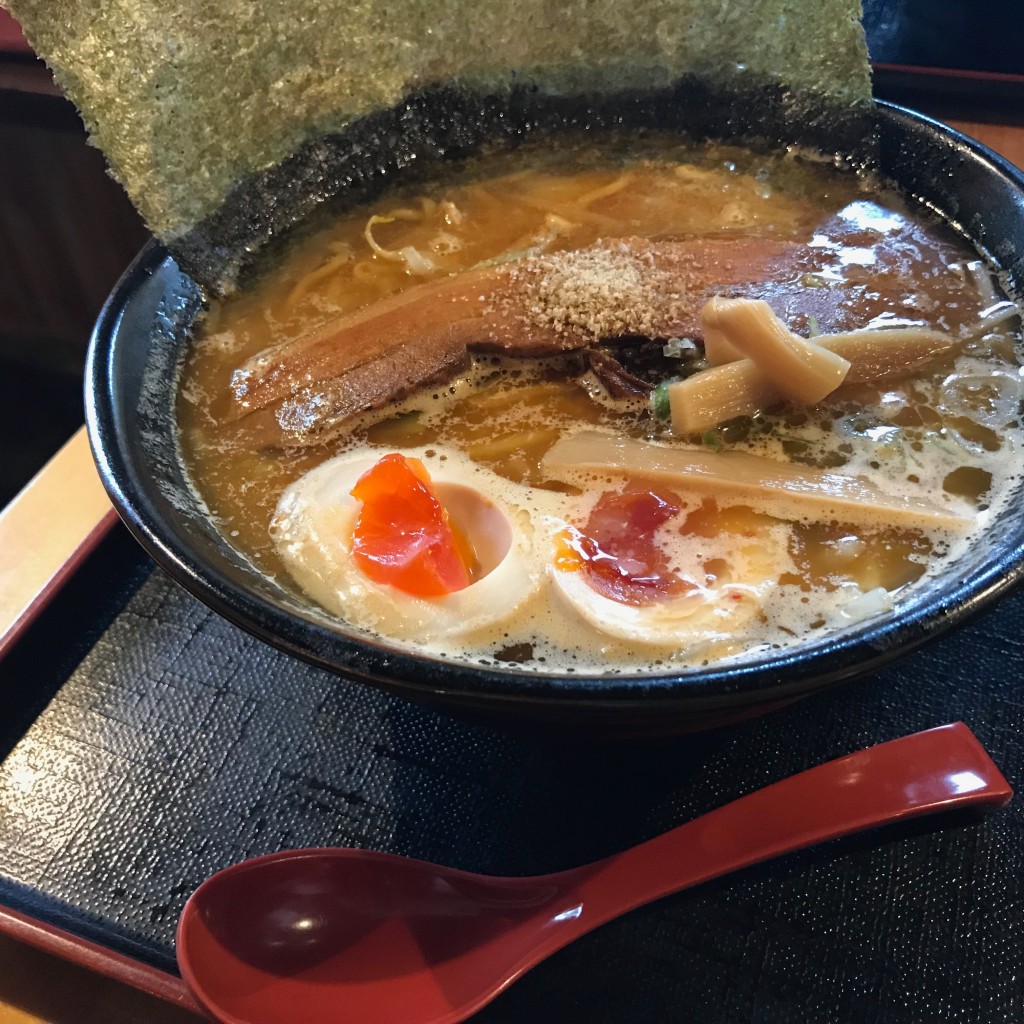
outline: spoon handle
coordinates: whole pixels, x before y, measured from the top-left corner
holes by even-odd
[[[629,909],[733,871],[823,841],[913,817],[972,806],[1001,806],[1009,800],[1013,791],[966,725],[956,722],[878,745],[807,770],[740,798],[653,839],[595,865],[596,871],[580,883],[578,893],[584,906],[587,930]]]

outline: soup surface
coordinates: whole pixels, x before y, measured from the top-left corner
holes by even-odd
[[[904,591],[978,538],[1009,492],[1020,448],[1019,309],[1003,295],[985,263],[954,234],[875,183],[795,153],[769,156],[718,146],[607,140],[603,146],[497,154],[470,162],[451,178],[350,211],[301,241],[245,292],[211,309],[182,369],[178,407],[182,448],[197,491],[231,542],[267,573],[344,622],[435,654],[538,671],[639,672],[781,646],[890,611]],[[804,364],[831,380],[820,392],[796,395]],[[762,328],[768,354],[746,346]],[[416,543],[434,552],[424,562],[409,555]]]

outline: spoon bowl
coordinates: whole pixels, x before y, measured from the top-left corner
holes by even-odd
[[[466,1019],[532,966],[583,934],[636,907],[738,869],[822,841],[915,816],[967,807],[1002,806],[1013,792],[967,726],[955,723],[875,746],[806,771],[745,796],[629,850],[579,868],[533,877],[487,876],[379,852],[353,849],[288,850],[243,862],[212,875],[188,900],[178,925],[177,953],[182,975],[201,1003],[223,1024],[449,1024]]]

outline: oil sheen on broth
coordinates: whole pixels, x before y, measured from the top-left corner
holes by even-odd
[[[480,157],[451,178],[347,212],[302,241],[246,291],[211,309],[183,367],[178,408],[182,447],[197,491],[228,539],[267,573],[350,624],[444,656],[539,671],[616,672],[704,662],[787,644],[888,611],[903,591],[981,535],[1010,489],[1020,446],[1019,310],[1002,292],[984,262],[949,230],[870,181],[797,154],[766,156],[729,148],[650,141]],[[472,352],[456,371],[316,438],[268,434],[265,417],[238,412],[238,368],[332,320],[483,267],[526,281],[521,333],[571,331],[584,340],[555,355],[503,354],[499,345]],[[902,328],[938,331],[940,347],[912,371],[859,374],[857,361],[840,386],[815,403],[778,399],[683,434],[673,425],[666,383],[708,371],[700,311],[710,295],[766,299],[792,333],[826,344],[835,334],[868,329],[896,345]],[[418,458],[453,502],[481,492],[502,512],[466,529],[501,534],[498,553],[481,557],[494,571],[457,594],[426,599],[366,580],[350,557],[355,481],[384,455],[397,452]],[[644,338],[645,309],[663,278],[657,255],[618,265],[619,238],[634,246],[742,245],[766,276],[749,282],[728,249],[706,281],[698,273],[673,295],[675,320],[692,325],[684,336]],[[757,467],[787,465],[814,491],[822,477],[863,487],[850,504],[797,496],[762,479],[740,486],[650,469],[648,453],[667,449],[707,457],[750,455]],[[559,454],[565,438],[586,437],[585,456],[570,466]],[[622,304],[635,306],[623,327],[607,329]],[[318,409],[315,379],[303,393],[308,408]]]

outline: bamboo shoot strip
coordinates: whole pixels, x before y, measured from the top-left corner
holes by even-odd
[[[742,359],[715,366],[667,386],[673,431],[681,435],[695,433],[737,416],[752,415],[787,401],[787,395],[750,359]],[[895,328],[883,330],[865,330],[839,333],[821,338],[818,344],[848,361],[851,366],[843,383],[872,383],[906,377],[931,362],[951,353],[958,343],[948,335],[926,328]]]
[[[921,498],[886,494],[865,479],[778,461],[747,453],[681,449],[596,431],[584,431],[558,441],[545,455],[541,466],[552,479],[569,480],[608,474],[645,477],[665,481],[677,490],[687,489],[735,504],[740,503],[780,517],[962,531],[973,525],[970,517]]]
[[[708,301],[701,310],[701,320],[719,349],[717,361],[721,361],[725,352],[735,351],[754,361],[763,374],[788,396],[806,404],[813,404],[823,399],[842,383],[849,369],[849,362],[827,348],[795,335],[775,314],[766,301],[751,299],[726,299],[715,297]]]

